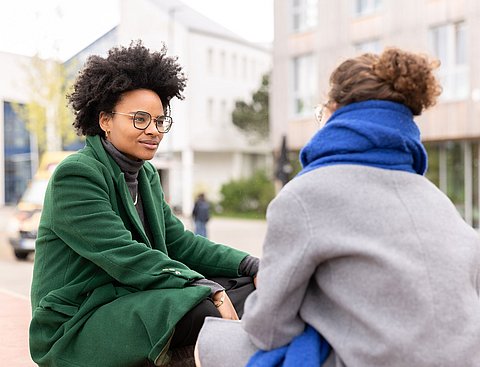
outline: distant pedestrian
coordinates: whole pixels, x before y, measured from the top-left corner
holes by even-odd
[[[206,225],[210,218],[210,206],[205,197],[205,193],[200,193],[197,198],[195,202],[192,214],[195,224],[195,233],[204,237],[207,237]]]

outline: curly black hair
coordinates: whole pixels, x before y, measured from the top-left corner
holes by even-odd
[[[129,47],[115,47],[110,49],[106,58],[95,55],[89,57],[84,67],[80,72],[74,84],[72,93],[66,97],[75,114],[73,125],[79,135],[105,135],[98,122],[100,112],[112,111],[124,92],[139,89],[146,89],[154,91],[160,98],[166,113],[169,108],[169,103],[172,97],[183,99],[182,93],[186,85],[186,79],[176,57],[167,57],[165,45],[159,52],[152,52],[144,46],[141,41],[131,42]]]

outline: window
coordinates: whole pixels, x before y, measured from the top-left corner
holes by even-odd
[[[251,61],[251,73],[252,79],[256,80],[257,78],[257,74],[256,69],[257,71],[256,61],[257,60],[253,59]]]
[[[466,27],[464,22],[458,22],[456,23],[451,23],[431,28],[430,37],[431,47],[435,56],[441,61],[441,65],[438,71],[438,76],[443,88],[443,94],[439,97],[443,100],[456,100],[468,98],[469,84],[469,76],[467,58],[466,35]]]
[[[232,78],[236,78],[237,76],[237,55],[235,54],[234,53],[231,57],[231,67],[232,73],[231,71],[232,77]]]
[[[318,0],[291,0],[291,12],[292,16],[291,21],[291,27],[293,32],[300,32],[308,30],[314,28],[317,24],[317,14]]]
[[[480,151],[479,142],[472,142],[472,225],[476,228],[480,228],[480,215],[479,211],[480,193],[480,185],[479,176],[480,167],[479,163],[480,157]]]
[[[30,135],[26,128],[25,124],[16,113],[11,103],[3,102],[4,114],[4,140],[5,172],[4,180],[5,188],[5,203],[16,203],[26,188],[28,183],[32,176],[32,153]]]
[[[226,76],[226,56],[225,51],[222,51],[220,54],[220,72],[222,77]]]
[[[428,157],[428,168],[426,173],[426,177],[439,188],[443,188],[440,182],[440,147],[436,144],[430,143],[424,145],[427,151]]]
[[[247,78],[247,60],[245,56],[242,59],[242,78],[245,79]]]
[[[312,115],[316,88],[315,88],[317,80],[316,71],[313,54],[309,54],[296,57],[292,60],[292,82],[293,88],[290,89],[293,91],[292,111],[293,110],[293,116]]]
[[[429,159],[428,165],[427,178],[445,192],[456,207],[460,214],[464,217],[465,221],[476,228],[480,227],[479,199],[480,195],[480,182],[479,184],[480,170],[479,164],[480,158],[480,151],[479,142],[461,141],[449,141],[440,143],[426,143],[425,146],[427,150]]]
[[[356,52],[360,54],[367,53],[380,53],[382,50],[380,41],[377,39],[373,39],[375,40],[370,40],[362,42],[356,43],[354,46]]]
[[[227,104],[228,103],[224,100],[221,101],[220,112],[220,122],[222,125],[227,123],[228,119]]]
[[[354,12],[356,16],[361,16],[370,14],[375,12],[380,8],[382,4],[382,0],[355,0],[354,3],[355,9],[354,7]]]
[[[209,98],[207,101],[207,121],[211,124],[213,124],[214,120],[214,102],[212,98]]]
[[[213,73],[214,68],[213,61],[213,49],[209,48],[207,51],[207,70],[210,74]]]

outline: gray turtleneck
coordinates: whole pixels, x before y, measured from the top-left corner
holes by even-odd
[[[144,160],[130,158],[120,151],[110,142],[102,138],[101,141],[105,149],[118,165],[124,174],[125,180],[129,190],[136,209],[149,239],[152,240],[151,232],[144,215],[142,202],[138,187],[138,173],[140,169],[144,164]]]

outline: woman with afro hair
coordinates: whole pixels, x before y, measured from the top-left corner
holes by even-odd
[[[106,367],[162,365],[193,365],[193,346],[206,315],[236,320],[242,313],[244,299],[254,288],[253,282],[258,266],[258,259],[238,250],[212,242],[185,229],[166,203],[157,171],[148,161],[152,159],[165,134],[169,132],[173,122],[170,109],[170,100],[175,97],[181,99],[186,80],[175,58],[166,56],[166,49],[152,53],[139,42],[109,50],[108,57],[91,56],[76,80],[72,94],[67,97],[75,113],[74,126],[80,135],[86,135],[86,146],[63,161],[54,172],[48,187],[38,233],[31,296],[33,315],[30,327],[30,349],[33,360],[40,366],[99,366]]]

